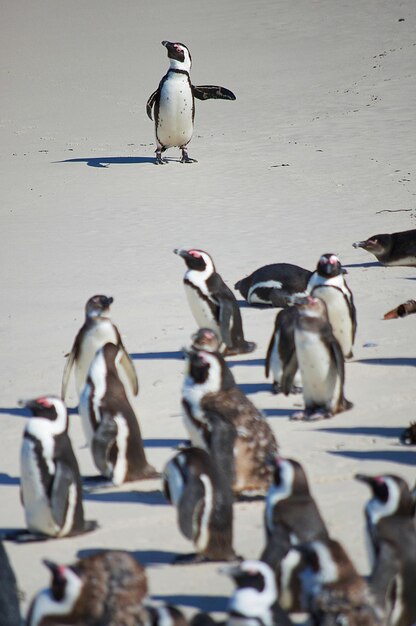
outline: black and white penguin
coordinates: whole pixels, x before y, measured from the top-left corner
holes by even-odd
[[[81,559],[71,565],[61,565],[45,559],[44,563],[51,572],[51,586],[39,592],[32,601],[27,619],[26,626],[50,626],[54,624],[68,624],[76,626],[83,624],[114,626],[126,625],[143,626],[148,625],[148,614],[143,604],[148,592],[147,578],[144,568],[127,551],[105,550]]]
[[[266,563],[256,560],[246,560],[234,566],[225,566],[221,568],[220,572],[231,577],[236,585],[236,589],[229,600],[227,609],[228,615],[225,622],[226,626],[291,626],[292,622],[279,603],[274,572]]]
[[[403,445],[416,445],[416,422],[410,422],[409,426],[403,430],[399,437],[400,441]]]
[[[201,250],[193,249],[187,250],[175,248],[174,253],[182,257],[186,264],[187,270],[184,276],[184,284],[187,297],[194,318],[200,328],[210,328],[220,337],[223,345],[223,351],[225,355],[232,355],[250,353],[256,348],[256,344],[245,340],[243,332],[241,315],[236,298],[216,270],[212,259],[209,254]]]
[[[381,263],[388,266],[416,266],[416,228],[411,230],[403,231],[390,234],[378,234],[370,237],[366,240],[352,243],[354,248],[361,248],[373,254],[377,259]]]
[[[301,553],[304,566],[301,576],[303,591],[314,624],[318,626],[328,625],[345,624],[352,626],[381,626],[383,614],[377,605],[365,580],[359,574],[345,550],[338,541],[331,539],[325,539],[302,544],[293,548]]]
[[[185,537],[193,542],[196,552],[192,554],[177,556],[175,563],[195,563],[209,561],[235,560],[236,556],[233,547],[233,496],[231,486],[233,471],[233,449],[235,437],[235,428],[218,414],[210,413],[209,422],[211,444],[210,453],[198,447],[189,447],[182,450],[166,464],[163,474],[163,491],[168,501],[176,507],[179,529]]]
[[[97,351],[89,370],[86,383],[80,397],[79,409],[86,437],[96,466],[102,474],[117,486],[128,481],[159,477],[158,473],[147,461],[138,421],[119,376],[117,366],[124,354],[123,348],[112,343],[107,343]]]
[[[316,271],[312,275],[308,283],[307,292],[313,296],[321,298],[326,303],[329,320],[331,324],[333,332],[341,347],[345,358],[352,358],[352,348],[355,338],[357,326],[356,315],[356,311],[353,299],[352,293],[345,280],[344,274],[345,274],[339,259],[335,254],[328,253],[321,256],[318,262]]]
[[[286,368],[282,383],[284,393],[289,393],[297,367],[301,370],[305,411],[293,415],[291,419],[302,419],[311,420],[327,418],[352,407],[352,403],[345,399],[343,388],[345,380],[344,360],[341,348],[333,333],[329,321],[325,302],[319,298],[309,296],[297,302],[298,314],[296,318],[295,333],[296,359],[292,359],[292,366]]]
[[[366,537],[371,567],[370,581],[373,590],[380,603],[384,605],[387,589],[392,579],[400,570],[401,564],[408,554],[416,554],[416,530],[414,517],[415,505],[412,494],[406,482],[401,477],[393,475],[384,475],[372,476],[364,474],[357,474],[355,478],[371,487],[372,496],[365,506],[366,526]]]
[[[238,281],[234,286],[247,301],[250,305],[271,305],[275,307],[287,307],[293,295],[305,295],[308,282],[312,274],[312,272],[301,267],[287,263],[276,263],[260,267],[250,275]]]
[[[293,306],[286,309],[282,309],[276,316],[273,333],[271,337],[266,355],[265,366],[265,375],[267,379],[271,374],[273,378],[272,391],[275,395],[282,391],[281,383],[286,367],[292,368],[291,359],[296,358],[295,351],[294,332],[297,313],[297,308]],[[289,393],[300,393],[302,382],[300,371],[297,369]]]
[[[191,163],[197,161],[188,157],[187,146],[193,136],[195,108],[194,103],[195,98],[200,100],[215,99],[236,100],[235,95],[229,90],[223,87],[206,85],[202,86],[195,86],[191,84],[190,73],[192,62],[190,52],[184,44],[162,41],[162,45],[166,47],[170,65],[168,72],[161,80],[157,89],[148,99],[146,108],[148,117],[152,120],[152,108],[154,112],[155,130],[157,147],[156,152],[156,164],[166,163],[161,154],[167,149],[173,147],[180,147],[182,154],[181,163]]]
[[[188,622],[183,613],[177,607],[166,604],[161,604],[155,605],[146,603],[145,607],[149,620],[146,624],[146,626],[188,626]]]
[[[8,557],[7,553],[2,542],[0,540],[0,626],[20,626],[21,621],[18,592],[16,578]]]
[[[135,368],[124,346],[118,329],[112,322],[109,315],[113,298],[102,295],[96,295],[88,300],[85,307],[86,321],[77,334],[72,348],[67,358],[62,380],[61,397],[65,399],[70,376],[73,367],[75,367],[75,379],[78,396],[80,395],[84,387],[90,365],[95,354],[106,343],[113,343],[121,348],[122,352],[120,364],[126,375],[134,395],[138,395],[138,381]]]
[[[261,556],[261,560],[266,561],[275,571],[291,545],[329,537],[326,526],[315,501],[310,493],[308,482],[304,469],[298,461],[275,456],[270,462],[273,468],[273,482],[269,489],[266,498],[265,517],[266,545]]]
[[[410,552],[402,561],[399,570],[390,583],[387,590],[386,599],[386,624],[389,626],[413,626],[416,622],[416,596],[415,592],[416,570],[416,553],[411,554]]]
[[[20,459],[21,477],[21,494],[27,526],[29,532],[15,538],[22,541],[41,537],[60,537],[76,535],[96,529],[96,522],[84,521],[81,478],[78,465],[68,433],[68,416],[66,406],[62,400],[53,396],[45,396],[22,403],[33,415],[25,427]]]
[[[182,401],[185,425],[193,444],[210,451],[210,433],[207,415],[210,411],[217,412],[236,427],[236,439],[234,449],[234,476],[233,489],[235,494],[241,496],[253,496],[265,494],[272,481],[272,470],[266,462],[267,458],[277,453],[278,446],[272,430],[264,417],[260,412],[238,387],[223,357],[217,352],[199,350],[189,352],[187,370],[182,391]]]

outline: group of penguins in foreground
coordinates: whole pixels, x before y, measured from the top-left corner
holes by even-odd
[[[311,493],[304,469],[298,461],[281,457],[274,434],[263,415],[238,387],[224,356],[251,353],[257,345],[245,339],[237,299],[216,271],[212,258],[204,250],[175,250],[187,266],[184,283],[189,305],[199,328],[185,352],[186,368],[182,392],[183,417],[190,439],[165,466],[162,476],[163,493],[176,508],[181,533],[194,544],[194,554],[177,556],[176,563],[198,563],[208,561],[232,561],[222,570],[233,578],[237,587],[229,601],[226,622],[230,626],[284,626],[292,624],[290,614],[309,613],[313,624],[412,626],[416,623],[416,495],[401,477],[392,475],[356,475],[372,492],[365,511],[372,566],[368,581],[359,575],[342,545],[330,536]],[[124,482],[160,476],[147,461],[137,418],[129,398],[137,394],[139,387],[135,368],[108,313],[114,299],[98,294],[86,302],[86,321],[78,333],[64,370],[61,398],[47,395],[22,403],[32,414],[25,428],[21,452],[21,493],[27,528],[3,536],[21,542],[76,535],[94,530],[98,524],[84,519],[81,476],[68,433],[68,413],[64,401],[71,373],[74,368],[80,415],[93,460],[102,477],[116,486]],[[296,419],[321,419],[351,407],[344,395],[344,359],[351,356],[356,327],[355,307],[340,261],[335,254],[323,254],[314,273],[288,264],[266,265],[235,285],[250,304],[270,304],[283,308],[278,312],[266,359],[266,372],[273,375],[273,392],[293,393],[302,386],[305,408]],[[44,561],[51,572],[51,585],[33,598],[27,619],[27,626],[57,626],[61,624],[108,626],[184,626],[187,620],[176,607],[157,605],[148,600],[145,570],[128,552],[108,550],[88,556],[69,566]],[[236,499],[265,496],[265,546],[258,560],[242,560],[233,549],[233,503]],[[0,613],[12,616],[4,624],[19,624],[14,576],[0,543],[1,574],[5,581],[0,587]],[[200,613],[192,618],[193,626],[215,623],[209,615]]]

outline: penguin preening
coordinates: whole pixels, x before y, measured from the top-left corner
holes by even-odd
[[[85,307],[85,322],[77,334],[72,348],[67,358],[64,370],[62,382],[61,397],[65,399],[70,376],[73,366],[75,370],[75,379],[78,396],[80,395],[84,387],[90,365],[96,352],[107,343],[113,343],[121,348],[122,352],[120,363],[130,384],[133,394],[137,395],[139,389],[137,375],[133,364],[124,346],[118,329],[112,322],[109,315],[113,298],[102,295],[95,295],[88,300]]]
[[[184,276],[184,284],[188,302],[195,320],[200,328],[206,327],[212,329],[221,339],[223,346],[224,355],[232,355],[250,353],[256,348],[256,344],[245,340],[243,331],[241,315],[236,298],[216,270],[212,259],[208,253],[198,249],[175,249],[174,253],[182,257],[186,263],[187,269]]]
[[[191,163],[196,161],[188,156],[187,146],[192,137],[194,128],[195,98],[202,100],[215,99],[236,100],[235,95],[229,90],[223,87],[206,85],[200,86],[193,86],[190,79],[190,73],[192,61],[188,48],[183,44],[177,42],[161,41],[162,45],[166,47],[170,66],[167,73],[160,82],[157,90],[152,93],[147,102],[146,108],[148,117],[152,120],[152,109],[154,113],[156,144],[156,164],[163,164],[167,162],[161,155],[165,150],[172,147],[180,147],[182,155],[180,163]]]
[[[292,545],[329,537],[326,526],[315,501],[310,493],[308,481],[303,466],[297,461],[276,456],[268,461],[273,466],[273,481],[266,496],[265,517],[266,544],[260,559],[266,562],[275,570]]]
[[[273,394],[277,394],[283,391],[282,386],[282,380],[285,374],[285,370],[292,367],[291,361],[294,357],[295,353],[295,345],[294,341],[295,323],[298,312],[296,307],[293,306],[282,310],[277,313],[273,331],[269,344],[266,356],[265,365],[265,375],[267,379],[271,374],[273,378],[272,389]],[[302,381],[299,369],[297,368],[295,373],[288,393],[300,393],[302,390]]]
[[[372,236],[366,240],[352,243],[354,248],[361,248],[373,254],[377,259],[381,263],[388,266],[416,266],[416,228],[410,230],[397,232],[390,234],[379,234]]]
[[[209,423],[211,442],[211,452],[195,447],[185,448],[166,464],[163,474],[163,489],[166,499],[176,507],[179,528],[184,536],[193,542],[196,552],[189,555],[182,555],[175,558],[175,563],[198,563],[208,561],[235,560],[236,556],[233,547],[233,496],[231,488],[231,482],[233,471],[233,449],[235,434],[233,426],[217,414],[212,413],[209,417]]]
[[[62,537],[86,533],[96,528],[96,522],[85,521],[83,510],[81,476],[68,433],[68,416],[66,406],[62,400],[53,396],[45,396],[21,403],[31,411],[33,416],[29,419],[24,431],[20,462],[21,472],[21,494],[28,532],[18,534],[15,539],[22,541],[51,537]]]
[[[147,578],[144,568],[128,552],[113,550],[105,550],[80,559],[72,565],[61,565],[48,560],[43,561],[52,574],[50,587],[39,592],[32,601],[27,620],[27,626],[49,626],[64,624],[78,626],[82,624],[94,626],[104,625],[109,626],[145,626],[148,622],[148,614],[143,604],[148,592]]]
[[[307,290],[310,295],[320,298],[326,302],[329,321],[332,327],[333,333],[340,345],[345,359],[353,357],[352,350],[356,333],[357,326],[356,311],[352,293],[345,280],[344,276],[345,272],[338,257],[332,253],[328,253],[321,255],[316,270],[311,276],[308,283]]]
[[[295,352],[290,362],[291,366],[286,368],[281,385],[285,394],[289,393],[298,365],[302,375],[303,395],[305,406],[305,411],[293,415],[291,419],[305,419],[309,420],[327,418],[352,407],[352,403],[345,399],[343,388],[345,380],[344,359],[341,348],[333,333],[328,318],[325,302],[319,298],[309,296],[299,300],[297,304],[298,310],[295,326]]]
[[[158,473],[147,461],[138,421],[119,376],[117,366],[124,355],[123,347],[108,343],[97,351],[91,364],[85,385],[80,397],[79,409],[86,437],[90,447],[95,464],[101,473],[115,485],[119,485],[127,481],[159,477]]]
[[[267,265],[259,268],[248,276],[238,281],[234,286],[247,301],[250,305],[270,305],[276,307],[287,307],[290,302],[292,297],[296,295],[305,295],[308,282],[311,276],[312,272],[301,267],[287,263],[276,263]]]
[[[214,411],[233,424],[236,430],[236,439],[234,447],[234,471],[233,492],[239,496],[255,496],[265,494],[272,480],[272,470],[265,461],[272,455],[277,454],[278,446],[272,430],[266,420],[260,412],[237,386],[231,372],[221,354],[204,350],[193,350],[188,353],[188,365],[182,392],[182,402],[184,410],[184,421],[193,444],[211,451],[209,423],[207,419],[209,412]]]

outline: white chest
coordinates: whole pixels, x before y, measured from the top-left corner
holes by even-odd
[[[348,303],[343,293],[338,288],[330,287],[318,287],[313,288],[312,295],[323,299],[327,306],[328,315],[333,331],[334,335],[340,344],[344,356],[348,356],[351,352],[353,335],[352,322]]]
[[[156,131],[157,137],[160,143],[165,147],[178,146],[184,146],[190,141],[193,131],[193,96],[187,75],[171,72],[167,77],[163,84],[160,94],[159,112]]]
[[[97,351],[107,343],[111,343],[118,344],[118,338],[115,328],[110,320],[104,320],[96,324],[84,335],[79,355],[75,365],[75,376],[78,395],[80,395],[84,386],[91,363]]]
[[[303,393],[306,406],[313,405],[331,407],[339,377],[331,358],[330,352],[317,333],[306,331],[295,329],[295,342],[298,361],[303,383]]]
[[[204,299],[196,289],[185,283],[185,290],[189,305],[194,318],[200,328],[209,328],[215,332],[220,336],[219,325],[215,319],[210,305],[205,298]]]

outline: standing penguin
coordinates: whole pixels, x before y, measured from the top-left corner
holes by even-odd
[[[335,254],[328,253],[322,255],[318,261],[317,268],[309,280],[307,289],[308,293],[325,301],[327,308],[328,315],[334,335],[338,341],[343,352],[344,358],[349,358],[353,357],[352,348],[355,338],[357,326],[355,305],[354,305],[352,293],[347,284],[344,277],[344,271],[339,259]]]
[[[264,417],[238,387],[222,355],[217,352],[199,350],[190,352],[188,356],[188,369],[182,389],[182,401],[184,412],[184,422],[193,443],[210,451],[210,434],[207,413],[214,411],[233,424],[236,429],[236,438],[234,449],[235,476],[233,486],[234,494],[244,496],[264,495],[272,481],[272,470],[266,462],[267,458],[277,453],[278,447],[272,430]]]
[[[142,565],[136,561],[129,552],[115,550],[105,550],[80,559],[72,565],[62,565],[47,560],[43,561],[51,573],[51,586],[39,592],[32,601],[27,620],[27,626],[46,626],[66,624],[76,626],[86,625],[95,626],[103,625],[108,626],[145,626],[148,622],[148,615],[143,603],[147,596],[148,590],[146,573]]]
[[[218,414],[211,413],[209,420],[210,437],[211,441],[210,452],[196,447],[185,448],[166,464],[163,474],[163,489],[166,499],[176,507],[179,527],[183,535],[194,543],[196,553],[175,558],[175,563],[181,563],[228,560],[234,560],[236,556],[232,545],[233,539],[233,496],[231,488],[231,480],[233,472],[233,448],[235,437],[235,428]]]
[[[352,403],[345,399],[343,390],[345,378],[343,354],[339,344],[333,333],[328,318],[325,302],[319,298],[309,296],[297,302],[298,312],[295,327],[295,336],[296,358],[292,359],[291,368],[286,368],[282,383],[284,393],[289,393],[296,370],[299,365],[302,377],[305,411],[293,415],[291,419],[305,419],[309,420],[327,418],[352,407]]]
[[[234,295],[224,282],[221,276],[217,273],[212,259],[209,254],[201,250],[193,249],[187,250],[175,248],[174,253],[182,257],[188,268],[184,276],[184,285],[191,311],[197,323],[200,328],[206,327],[212,329],[220,337],[223,344],[223,351],[225,355],[232,355],[250,353],[257,347],[255,343],[246,341],[244,337],[241,316],[237,301]]]
[[[265,512],[266,545],[261,558],[275,570],[284,556],[292,545],[329,537],[326,526],[315,501],[311,495],[306,475],[300,463],[295,460],[275,456],[270,462],[274,469],[273,482],[267,494]]]
[[[112,322],[109,316],[110,308],[114,298],[101,295],[96,295],[88,300],[85,307],[86,320],[76,336],[72,349],[68,356],[64,370],[62,382],[61,397],[65,399],[72,367],[75,366],[75,377],[77,393],[79,397],[83,389],[91,362],[98,349],[110,341],[121,348],[122,352],[120,363],[129,381],[133,394],[138,395],[138,381],[136,372],[133,364],[124,346],[118,329]]]
[[[21,495],[24,508],[27,526],[29,532],[21,535],[21,540],[28,540],[41,537],[61,537],[75,535],[90,531],[96,528],[96,523],[85,521],[83,512],[81,479],[77,461],[73,451],[68,432],[68,416],[66,407],[62,400],[53,396],[45,396],[22,403],[33,415],[25,427],[21,452]]]
[[[137,419],[118,374],[117,366],[124,354],[123,347],[108,343],[98,350],[91,364],[86,383],[80,397],[79,410],[83,423],[84,431],[92,452],[94,461],[100,472],[118,486],[123,482],[158,477],[156,470],[147,462],[139,425]]]
[[[265,365],[265,374],[267,379],[271,373],[273,378],[272,391],[275,395],[282,391],[281,383],[286,368],[291,366],[292,359],[296,358],[295,353],[294,333],[295,329],[295,322],[298,311],[296,307],[289,307],[280,311],[276,316],[274,328],[269,344],[266,356]],[[289,393],[300,393],[302,382],[300,371],[297,368]]]
[[[157,90],[151,94],[147,102],[147,115],[152,121],[152,109],[154,109],[155,129],[157,147],[156,152],[156,164],[163,164],[168,162],[162,158],[162,152],[171,147],[180,147],[182,154],[181,163],[191,163],[196,161],[188,156],[187,145],[193,136],[195,110],[194,103],[195,98],[202,100],[215,99],[236,100],[235,95],[229,90],[223,87],[206,85],[202,86],[191,85],[190,74],[192,63],[190,52],[184,44],[161,41],[162,45],[167,49],[170,67],[167,73],[162,79]]]

